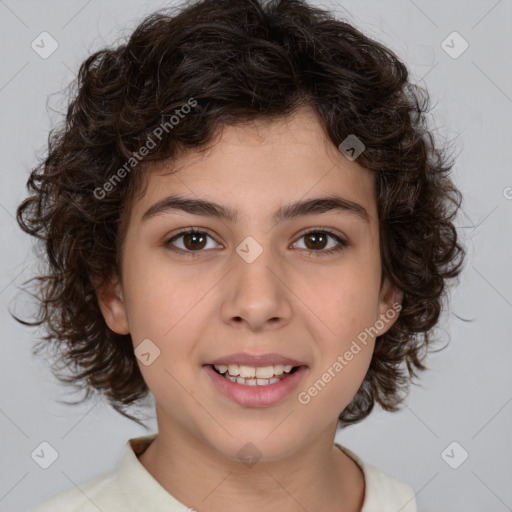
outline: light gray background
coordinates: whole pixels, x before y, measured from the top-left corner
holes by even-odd
[[[465,196],[464,210],[457,223],[469,253],[459,285],[453,289],[451,307],[443,317],[439,337],[451,339],[448,349],[429,357],[430,370],[422,374],[421,387],[413,387],[403,411],[393,414],[377,410],[365,421],[338,434],[337,440],[383,471],[408,482],[417,493],[418,508],[424,512],[499,512],[512,510],[512,394],[510,321],[512,317],[511,229],[512,211],[511,127],[512,102],[511,45],[512,0],[451,1],[399,0],[349,0],[314,4],[334,9],[370,36],[393,48],[409,66],[415,81],[427,86],[432,97],[437,135],[456,141],[458,156],[453,177]],[[25,196],[25,182],[38,154],[45,149],[47,133],[58,116],[46,107],[48,96],[61,90],[74,77],[80,62],[93,51],[130,32],[145,14],[165,5],[164,1],[109,0],[0,1],[0,106],[1,110],[0,233],[0,319],[2,330],[0,421],[0,511],[20,512],[72,486],[115,467],[126,439],[148,433],[100,402],[66,408],[55,399],[73,399],[57,383],[42,360],[31,358],[30,347],[39,332],[18,324],[9,316],[8,309],[20,315],[27,311],[26,296],[17,288],[35,271],[31,238],[20,231],[14,219],[16,207]],[[29,456],[42,441],[47,441],[60,453],[56,462],[44,471]],[[31,43],[42,31],[50,32],[60,46],[49,58],[43,59],[31,49]],[[441,48],[441,42],[455,30],[469,43],[469,48],[455,60]],[[452,469],[440,455],[453,440],[461,445],[448,455],[456,462],[465,449],[470,457],[457,469]],[[49,106],[64,111],[63,96],[51,96]],[[457,316],[474,320],[463,323]]]

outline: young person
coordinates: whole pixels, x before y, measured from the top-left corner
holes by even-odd
[[[37,279],[41,311],[35,324],[47,324],[48,332],[35,351],[59,344],[62,382],[105,396],[116,410],[141,424],[127,409],[150,393],[155,397],[158,433],[128,440],[117,467],[36,507],[35,512],[221,511],[250,510],[366,512],[417,511],[413,488],[361,460],[354,452],[334,441],[337,429],[363,420],[377,403],[387,411],[397,411],[416,370],[420,371],[449,281],[460,273],[464,254],[452,222],[462,197],[448,176],[452,166],[424,123],[429,94],[409,82],[407,69],[393,52],[329,13],[297,0],[201,0],[174,11],[160,11],[146,18],[124,44],[96,52],[82,64],[64,126],[51,137],[47,157],[32,173],[28,183],[30,194],[17,209],[19,226],[45,243],[48,272]]]

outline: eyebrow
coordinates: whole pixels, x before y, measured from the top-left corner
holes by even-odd
[[[236,222],[238,218],[238,211],[217,203],[201,199],[195,199],[171,195],[152,205],[142,216],[142,221],[144,222],[155,216],[173,212],[184,212],[196,215],[214,217],[232,223]],[[336,195],[317,198],[302,201],[296,201],[278,209],[273,218],[274,223],[286,219],[290,219],[308,215],[325,213],[332,211],[340,211],[352,213],[365,222],[369,223],[369,215],[365,208],[359,204]]]

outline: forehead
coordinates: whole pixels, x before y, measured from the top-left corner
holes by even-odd
[[[271,120],[260,120],[231,126],[223,126],[217,133],[206,151],[191,150],[172,160],[151,163],[146,174],[144,195],[135,202],[132,213],[132,219],[138,222],[149,207],[171,193],[191,198],[204,199],[220,203],[242,212],[264,214],[268,209],[269,215],[275,213],[276,206],[299,200],[333,194],[340,195],[348,200],[363,204],[370,217],[376,217],[376,200],[373,174],[355,161],[349,161],[327,137],[315,113],[310,108],[303,108],[288,117]]]

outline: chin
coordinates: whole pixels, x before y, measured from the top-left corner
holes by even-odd
[[[242,462],[249,466],[258,462],[271,462],[281,460],[295,454],[307,441],[294,434],[283,424],[279,426],[281,419],[267,423],[263,423],[258,427],[248,428],[246,422],[238,428],[231,424],[228,430],[233,437],[224,433],[218,438],[209,440],[210,446],[222,456],[236,462]]]

